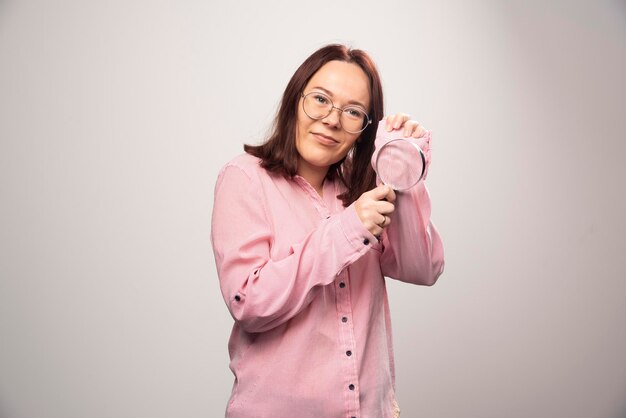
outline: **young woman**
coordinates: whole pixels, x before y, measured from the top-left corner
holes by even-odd
[[[246,153],[224,165],[216,182],[212,226],[212,241],[222,294],[235,323],[229,340],[230,367],[236,378],[226,412],[228,418],[358,417],[387,418],[400,416],[396,399],[391,327],[385,277],[422,285],[433,285],[443,270],[443,249],[440,236],[430,220],[430,200],[423,181],[397,197],[389,186],[376,186],[376,176],[371,164],[377,141],[383,141],[387,133],[401,133],[422,147],[430,163],[429,133],[403,113],[383,120],[383,99],[380,78],[372,60],[365,52],[340,45],[328,45],[313,53],[294,73],[284,92],[272,135],[260,146],[244,146]]]

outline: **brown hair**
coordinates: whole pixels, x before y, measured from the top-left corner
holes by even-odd
[[[295,143],[298,104],[303,90],[310,79],[322,66],[330,61],[341,61],[358,65],[368,77],[371,98],[368,113],[372,122],[362,133],[346,157],[330,167],[326,178],[338,178],[347,188],[346,192],[338,196],[342,201],[344,206],[348,206],[359,198],[361,194],[375,186],[375,174],[370,162],[374,149],[374,141],[378,123],[383,117],[383,95],[380,77],[373,61],[366,52],[338,44],[330,44],[319,49],[309,56],[295,72],[284,91],[279,110],[275,118],[271,136],[261,145],[244,145],[244,151],[261,159],[261,166],[270,171],[292,177],[296,175],[299,155]]]

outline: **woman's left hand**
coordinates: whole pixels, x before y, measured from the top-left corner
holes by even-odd
[[[430,147],[431,133],[422,126],[416,120],[411,120],[409,114],[398,113],[397,114],[387,117],[385,123],[386,132],[402,129],[404,138],[413,138],[413,142],[420,147],[425,157],[426,166],[423,178],[426,179],[431,161],[431,149]]]
[[[404,137],[420,138],[426,134],[426,129],[418,122],[414,120],[411,120],[409,115],[404,113],[397,113],[397,114],[390,116],[386,118],[386,130],[389,132],[398,129],[403,128]]]

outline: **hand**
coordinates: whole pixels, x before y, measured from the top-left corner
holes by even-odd
[[[375,236],[380,236],[384,228],[388,226],[391,222],[391,215],[395,209],[394,204],[396,197],[395,193],[392,188],[386,185],[381,185],[369,191],[363,193],[355,203],[355,209],[359,218],[364,226],[371,233]]]
[[[431,135],[430,131],[428,131],[415,120],[411,120],[409,114],[399,113],[386,118],[385,126],[387,133],[397,129],[403,128],[403,134],[405,138],[415,138],[414,142],[418,145],[425,155],[426,166],[423,178],[425,180],[427,177],[431,161],[431,150],[430,145]]]
[[[419,138],[425,135],[427,131],[418,122],[414,120],[410,120],[410,115],[402,113],[398,113],[387,118],[386,119],[386,130],[390,132],[397,129],[404,128],[403,131],[404,137],[408,137]]]

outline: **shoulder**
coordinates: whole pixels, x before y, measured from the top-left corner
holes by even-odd
[[[249,154],[245,153],[237,156],[225,164],[220,170],[218,177],[218,183],[221,183],[224,177],[236,179],[240,182],[245,182],[252,187],[261,187],[262,184],[267,183],[275,183],[277,175],[269,172],[261,166],[262,159]]]
[[[257,178],[261,174],[267,170],[261,167],[261,160],[256,157],[246,153],[244,153],[239,155],[232,159],[223,166],[220,170],[219,176],[222,176],[225,172],[231,168],[244,173],[250,178]]]
[[[245,171],[255,172],[257,171],[264,170],[260,165],[261,161],[260,159],[252,155],[244,153],[235,157],[228,162],[222,167],[222,171],[229,167],[237,167]]]

